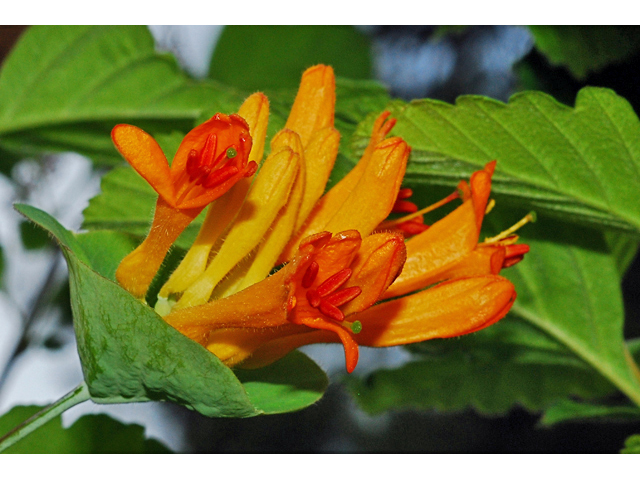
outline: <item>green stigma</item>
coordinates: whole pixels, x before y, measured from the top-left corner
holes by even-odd
[[[361,332],[362,330],[362,325],[360,321],[356,321],[351,324],[351,329],[354,334],[357,334]]]
[[[231,159],[237,156],[237,151],[233,148],[232,147],[227,149],[226,154],[227,158]]]

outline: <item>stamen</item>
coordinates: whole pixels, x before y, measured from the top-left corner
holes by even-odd
[[[413,192],[411,188],[401,188],[398,193],[397,198],[399,199],[403,199],[410,198],[413,194]]]
[[[316,277],[319,270],[319,264],[313,260],[308,267],[302,279],[302,284],[303,288],[310,288],[314,281]]]
[[[489,214],[494,207],[496,203],[494,199],[490,199],[486,207],[485,211],[485,215]]]
[[[352,270],[348,268],[345,268],[327,279],[317,288],[317,292],[321,297],[325,297],[335,291],[346,282],[348,281],[352,274]]]
[[[526,224],[530,222],[535,224],[536,218],[536,214],[532,211],[524,217],[518,222],[508,229],[502,232],[494,237],[489,238],[485,238],[484,243],[494,243],[504,239],[510,236],[520,228]]]
[[[417,205],[414,203],[406,200],[402,200],[398,199],[394,204],[392,208],[392,212],[397,213],[415,213],[418,209]]]
[[[333,305],[324,299],[319,302],[319,310],[325,315],[331,318],[336,321],[341,322],[344,320],[344,316],[343,312]]]
[[[306,297],[309,303],[312,307],[317,308],[320,304],[322,300],[322,297],[318,294],[317,290],[309,289],[306,294]]]
[[[203,187],[210,188],[221,184],[238,174],[238,168],[234,166],[227,166],[217,170],[211,172],[206,178],[203,183]]]
[[[186,166],[187,173],[192,181],[195,179],[199,167],[200,161],[200,155],[195,149],[191,149],[188,155]]]
[[[429,225],[413,221],[408,221],[397,226],[401,231],[410,235],[416,235],[421,233],[425,231],[429,228]]]
[[[244,173],[244,177],[249,177],[251,176],[257,171],[258,167],[257,163],[254,161],[252,161],[248,163]]]
[[[529,245],[525,244],[519,244],[515,245],[510,245],[505,247],[505,258],[512,258],[518,256],[524,255],[530,251]]]
[[[455,199],[459,198],[459,193],[460,192],[456,191],[451,194],[443,199],[429,206],[410,214],[400,218],[384,222],[385,228],[389,228],[393,227],[430,212],[446,204]]]
[[[216,150],[217,146],[217,136],[213,133],[208,135],[203,148],[201,158],[201,162],[202,166],[213,167],[212,160]]]
[[[339,307],[352,300],[359,296],[361,294],[362,290],[359,286],[354,286],[333,293],[326,297],[325,300],[335,306]]]

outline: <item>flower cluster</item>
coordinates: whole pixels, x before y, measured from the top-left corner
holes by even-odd
[[[138,298],[144,296],[168,249],[182,231],[208,203],[210,207],[196,241],[159,293],[155,309],[173,327],[210,350],[227,365],[254,368],[271,363],[297,347],[312,343],[340,342],[344,346],[347,372],[357,367],[359,345],[382,347],[466,334],[493,324],[507,313],[516,297],[513,285],[498,273],[522,259],[529,247],[518,243],[512,229],[479,244],[480,227],[490,206],[489,197],[495,161],[488,164],[443,201],[421,210],[409,200],[412,191],[401,186],[411,149],[401,137],[388,137],[396,122],[384,111],[374,124],[369,143],[360,161],[342,180],[325,193],[326,185],[338,153],[339,133],[334,127],[335,81],[332,68],[319,65],[306,70],[285,127],[272,138],[268,157],[262,163],[269,109],[267,98],[258,92],[247,99],[236,115],[218,115],[191,131],[183,141],[170,169],[158,145],[145,133],[133,126],[117,125],[112,136],[119,151],[159,194],[154,221],[147,239],[121,263],[116,276],[120,284]],[[423,223],[423,214],[458,198],[463,204],[430,227]],[[393,212],[406,214],[403,218],[388,219]]]

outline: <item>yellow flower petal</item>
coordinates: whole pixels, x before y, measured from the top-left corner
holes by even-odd
[[[298,231],[300,229],[316,203],[323,194],[332,169],[334,165],[338,152],[340,137],[339,132],[333,128],[326,128],[313,133],[309,144],[305,150],[306,178],[304,196],[294,231]]]
[[[289,148],[283,149],[267,158],[229,232],[220,250],[200,277],[184,293],[173,308],[179,309],[201,304],[207,302],[216,285],[252,250],[257,246],[272,224],[281,208],[285,205],[298,170],[300,161],[299,156]]]
[[[162,308],[171,294],[177,292],[183,292],[204,272],[212,248],[234,219],[244,202],[253,179],[245,177],[241,179],[223,196],[211,203],[203,224],[195,241],[177,268],[159,292],[159,301],[158,308]],[[263,156],[269,113],[269,103],[267,97],[261,93],[255,93],[246,99],[237,113],[247,122],[253,140],[253,144],[248,160],[260,164]]]

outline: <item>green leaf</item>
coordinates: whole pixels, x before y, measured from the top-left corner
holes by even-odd
[[[48,234],[41,229],[37,227],[32,223],[28,221],[24,221],[20,223],[20,233],[22,242],[24,247],[29,250],[34,250],[41,249],[51,244]]]
[[[258,370],[235,370],[236,375],[242,383],[254,406],[269,413],[282,413],[299,409],[301,405],[310,405],[316,402],[328,386],[328,379],[322,370],[318,368],[312,360],[300,352],[295,351],[275,364],[270,365]]]
[[[611,64],[618,63],[626,59],[636,53],[640,47],[640,28],[625,26],[560,26],[530,26],[529,28],[534,37],[536,48],[544,54],[553,64],[565,66],[577,79],[584,79],[588,73],[598,71]]]
[[[586,87],[579,92],[574,109],[561,105],[548,95],[538,92],[525,92],[514,95],[507,104],[480,96],[460,96],[455,105],[431,100],[418,100],[409,104],[395,103],[389,106],[398,121],[393,133],[404,138],[413,149],[406,177],[407,182],[422,185],[446,185],[452,187],[491,160],[499,160],[492,188],[497,200],[508,200],[557,217],[591,225],[616,227],[638,234],[640,230],[640,197],[636,194],[640,181],[640,123],[631,106],[611,90]],[[370,120],[360,127],[355,142],[363,150],[370,130]]]
[[[100,255],[95,252],[88,254],[82,249],[82,244],[93,247],[114,233],[95,232],[81,236],[82,240],[66,230],[54,219],[44,212],[26,205],[15,205],[18,211],[53,234],[60,243],[69,267],[74,325],[84,376],[93,401],[100,403],[116,403],[167,400],[184,405],[208,416],[246,417],[264,413],[277,413],[303,408],[319,399],[327,385],[326,375],[312,362],[297,354],[292,358],[285,358],[266,369],[263,377],[259,369],[248,381],[253,384],[245,389],[236,376],[205,348],[189,339],[167,324],[150,308],[137,300],[115,283],[92,269],[90,259]],[[104,273],[111,274],[131,244],[121,240],[103,245],[99,268]],[[269,391],[280,396],[269,400]],[[257,397],[255,405],[250,395]]]
[[[598,420],[627,420],[636,421],[640,420],[640,408],[632,406],[614,406],[585,403],[565,399],[548,409],[540,420],[541,425],[549,426],[570,420],[573,421]]]
[[[219,39],[214,52],[210,68],[209,77],[249,91],[279,88],[297,88],[302,72],[308,67],[321,63],[333,66],[337,75],[354,79],[366,79],[371,77],[370,43],[367,37],[350,26],[319,26],[315,25],[293,26],[265,25],[261,26],[226,26]]]
[[[144,427],[134,424],[126,425],[106,415],[87,415],[79,419],[68,428],[63,428],[60,416],[47,423],[2,453],[11,454],[75,454],[86,453],[91,454],[114,453],[171,453],[169,449],[156,440],[144,438]],[[43,407],[31,406],[17,406],[0,418],[0,432],[6,432],[38,412]]]
[[[605,231],[604,233],[606,241],[616,262],[616,264],[620,277],[622,278],[636,256],[640,242],[637,237],[625,234],[615,231]]]
[[[349,383],[359,405],[368,413],[379,413],[391,408],[416,408],[454,411],[472,407],[483,414],[504,414],[516,404],[535,412],[544,410],[568,395],[577,395],[587,399],[609,394],[615,391],[613,386],[550,336],[523,321],[513,318],[506,318],[490,328],[455,339],[438,339],[410,346],[411,351],[417,354],[417,359],[395,370],[381,370],[362,380],[352,378]]]
[[[132,123],[153,134],[189,131],[205,109],[227,112],[235,111],[242,100],[241,95],[212,81],[195,82],[181,71],[172,56],[155,53],[153,37],[145,26],[35,26],[26,31],[0,70],[0,147],[15,153],[34,154],[45,152],[74,151],[87,155],[100,162],[121,163],[121,158],[111,143],[110,132],[116,123]]]
[[[625,448],[619,453],[626,454],[640,454],[640,434],[636,434],[631,436],[626,439],[625,444]]]
[[[623,335],[624,315],[619,272],[616,260],[610,251],[603,234],[599,231],[557,222],[543,218],[521,230],[521,241],[530,245],[532,251],[514,268],[503,270],[502,274],[514,283],[518,297],[510,313],[541,329],[587,363],[629,397],[635,404],[640,406],[640,381],[636,366],[626,348]],[[494,231],[498,231],[511,223],[506,218],[493,213],[487,216],[487,222]],[[515,219],[517,212],[510,218]]]

